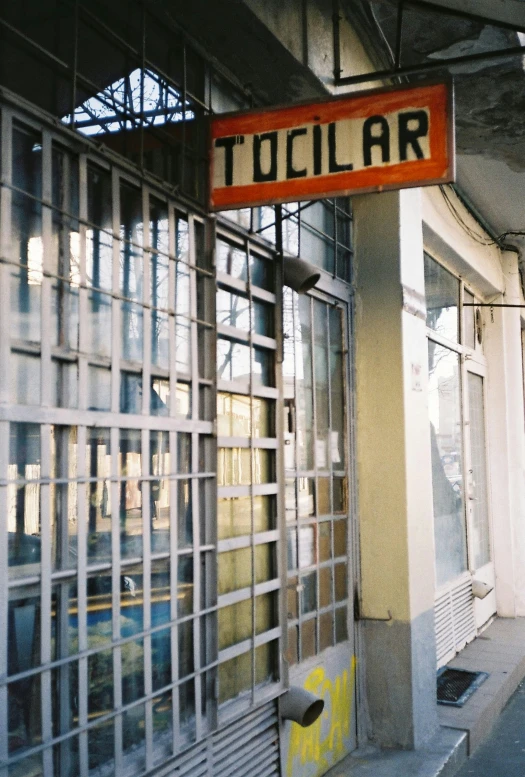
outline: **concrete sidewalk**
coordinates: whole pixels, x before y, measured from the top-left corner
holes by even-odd
[[[500,716],[493,730],[487,739],[457,773],[456,777],[507,777],[523,777],[525,773],[525,684],[521,684]]]
[[[438,714],[441,726],[434,738],[418,751],[383,751],[370,746],[357,750],[328,772],[326,777],[455,777],[500,777],[525,777],[525,687],[516,690],[525,676],[525,618],[507,619],[497,618],[485,631],[450,662],[451,667],[488,672],[489,676],[461,709],[438,705]],[[515,692],[512,701],[502,715],[502,710]]]

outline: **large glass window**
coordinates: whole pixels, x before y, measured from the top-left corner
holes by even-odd
[[[11,223],[13,239],[9,262],[3,263],[1,283],[9,283],[10,326],[0,331],[0,351],[10,356],[2,366],[10,402],[10,421],[0,421],[0,443],[2,447],[0,547],[5,548],[5,563],[0,566],[2,648],[0,652],[0,719],[4,728],[9,774],[71,777],[143,772],[202,737],[212,724],[216,667],[216,446],[210,408],[214,400],[215,282],[202,219],[179,209],[164,194],[93,154],[77,155],[55,131],[13,120],[3,115],[4,183],[1,194],[3,224]],[[266,395],[253,400],[253,431],[263,443],[253,445],[253,482],[275,483],[275,452],[264,442],[274,434],[271,399]],[[271,320],[264,295],[252,303],[254,328],[248,364],[263,382],[273,383]],[[253,579],[259,584],[274,579],[274,545],[263,529],[254,552]],[[254,651],[268,649],[266,623],[273,626],[271,592],[263,588],[256,611]],[[240,444],[220,471],[222,479],[238,478]],[[253,509],[275,521],[275,509],[254,497]]]
[[[292,664],[315,655],[327,648],[348,639],[348,483],[348,464],[346,450],[345,351],[344,310],[308,296],[300,296],[286,288],[284,295],[284,352],[283,371],[285,406],[285,500],[288,572],[288,658]]]
[[[472,572],[490,562],[489,524],[486,466],[482,339],[481,315],[474,296],[463,284],[429,255],[424,256],[428,336],[429,399],[436,568],[436,580],[438,588],[451,582],[468,570]]]
[[[217,288],[216,311],[218,336],[217,347],[217,409],[218,453],[217,472],[219,492],[217,525],[218,537],[218,594],[219,702],[225,715],[232,703],[247,704],[271,682],[279,679],[278,663],[280,630],[278,616],[279,574],[277,563],[277,495],[276,366],[274,265],[269,256],[260,251],[256,252],[248,242],[236,243],[219,236],[217,240]]]

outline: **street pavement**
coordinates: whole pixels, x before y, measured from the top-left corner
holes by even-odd
[[[525,682],[522,682],[506,706],[488,739],[477,749],[473,755],[456,774],[456,777],[525,777]]]

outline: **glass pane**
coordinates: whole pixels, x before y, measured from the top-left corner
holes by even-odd
[[[250,397],[242,395],[218,393],[217,398],[217,414],[218,436],[235,436],[247,438],[250,437],[250,420],[251,416],[250,407]]]
[[[462,338],[463,344],[470,348],[475,349],[475,309],[473,306],[474,300],[474,296],[465,289],[463,293],[463,299],[464,303],[463,312],[463,329]]]
[[[249,496],[236,498],[223,498],[218,500],[218,539],[223,539],[238,536],[249,535],[251,532],[251,500]]]
[[[468,372],[468,387],[470,418],[469,430],[470,434],[471,462],[471,467],[469,488],[470,506],[472,517],[472,535],[473,563],[474,569],[478,569],[490,561],[490,548],[489,521],[487,501],[487,481],[483,381],[482,377]]]
[[[151,638],[152,666],[152,686],[153,690],[158,690],[170,684],[171,680],[171,629],[165,629],[152,633]]]
[[[347,521],[343,519],[344,520],[338,520],[333,522],[334,538],[334,556],[346,556],[347,550]]]
[[[112,313],[112,300],[109,295],[98,291],[91,291],[88,296],[88,316],[87,320],[88,338],[88,348],[91,353],[101,356],[110,357],[111,353],[111,343],[112,331],[111,327]]]
[[[178,657],[179,677],[182,678],[194,672],[193,631],[194,621],[190,620],[180,624],[177,628],[178,648],[179,653]]]
[[[40,541],[40,485],[34,481],[40,478],[40,428],[37,424],[11,423],[10,428],[10,440],[8,474],[8,481],[28,481],[17,483],[11,482],[8,486],[8,552],[11,574],[19,575],[36,573],[41,556]]]
[[[167,204],[150,197],[150,246],[160,252],[167,254],[169,250],[169,234],[168,211]]]
[[[172,692],[167,692],[157,697],[153,698],[153,760],[154,764],[158,764],[166,760],[172,754],[173,744],[173,728]]]
[[[91,718],[97,717],[112,710],[114,705],[113,696],[114,681],[113,680],[113,657],[112,650],[104,650],[88,657],[88,713]]]
[[[93,429],[87,429],[86,442],[86,473],[89,478],[99,478],[86,484],[87,530],[87,550],[88,562],[107,561],[111,560],[111,489],[109,479],[111,472],[110,439],[109,429]]]
[[[255,650],[255,685],[258,686],[269,683],[276,678],[276,673],[278,649],[278,641],[273,641],[259,646]]]
[[[253,329],[254,333],[270,337],[274,337],[274,307],[268,304],[254,300],[253,303]]]
[[[169,368],[169,342],[168,319],[168,314],[164,312],[152,309],[151,314],[151,357],[152,365],[165,369]]]
[[[40,405],[40,356],[32,356],[22,353],[11,352],[11,369],[9,379],[9,387],[10,401],[13,404],[28,405]]]
[[[169,416],[170,398],[169,380],[167,380],[152,378],[150,388],[150,414],[158,416]]]
[[[313,618],[301,624],[301,660],[303,661],[315,655],[316,653],[316,625],[317,619]]]
[[[108,411],[111,407],[111,373],[109,369],[88,365],[88,409],[93,410]]]
[[[54,406],[75,409],[78,405],[78,364],[75,362],[68,362],[56,360],[52,360],[51,365],[51,378],[52,400]]]
[[[331,568],[332,567],[324,567],[319,570],[319,588],[320,586],[319,603],[320,608],[329,606],[332,602]]]
[[[301,601],[301,611],[303,615],[313,611],[317,608],[317,592],[316,588],[317,584],[317,572],[312,572],[301,577],[302,592]]]
[[[244,250],[233,246],[218,238],[217,243],[217,251],[216,255],[217,271],[229,274],[234,278],[238,278],[243,280],[247,280],[247,258]]]
[[[296,367],[297,440],[297,465],[299,469],[313,470],[313,396],[312,373],[312,337],[310,317],[310,311],[311,299],[304,295],[298,295],[297,304],[299,320],[299,330],[296,334],[297,338]]]
[[[328,308],[329,322],[330,350],[330,405],[331,427],[329,444],[330,450],[330,460],[333,469],[345,469],[345,427],[344,410],[345,406],[344,395],[344,365],[343,354],[344,344],[342,328],[342,311],[334,308]]]
[[[326,521],[319,524],[319,558],[320,562],[327,561],[332,558],[331,546],[331,542],[330,521]]]
[[[244,691],[250,690],[252,683],[252,653],[248,652],[219,665],[219,705],[236,697]]]
[[[313,516],[315,513],[315,482],[314,478],[298,478],[298,512],[299,518],[307,518]]]
[[[274,578],[276,577],[275,558],[275,543],[265,544],[255,546],[254,554],[255,556],[255,583],[258,584]]]
[[[112,639],[112,583],[111,572],[95,573],[87,581],[87,607],[88,611],[87,634],[88,647],[98,649],[108,646]],[[108,682],[111,682],[112,672],[108,673]]]
[[[250,305],[248,299],[244,297],[219,288],[217,292],[216,301],[216,311],[217,325],[224,325],[238,328],[246,332],[250,331]]]
[[[425,273],[425,288],[427,312],[427,326],[444,337],[456,342],[458,338],[458,315],[459,281],[425,253],[424,265]]]
[[[50,488],[51,506],[52,555],[54,567],[58,569],[63,569],[76,566],[78,557],[77,529],[78,525],[77,506],[77,493],[78,487],[76,482],[52,484]],[[54,426],[51,430],[51,474],[53,478],[74,480],[77,476],[77,428]]]
[[[335,594],[335,598],[337,602],[342,601],[348,597],[347,563],[339,563],[334,566]]]
[[[40,600],[36,597],[28,597],[23,588],[15,589],[9,593],[8,624],[8,675],[14,675],[39,666],[41,662],[40,653]],[[23,692],[24,681],[19,685],[15,683],[10,687],[15,693],[19,690]]]
[[[242,548],[242,549],[230,551],[219,554],[218,559],[218,592],[220,595],[251,586],[252,580],[252,557],[250,548]]]
[[[252,600],[248,599],[241,602],[220,609],[218,613],[218,643],[219,651],[252,637]]]
[[[219,338],[217,342],[217,376],[219,380],[225,380],[229,381],[238,380],[242,381],[248,385],[250,377],[250,350],[249,346]]]
[[[348,639],[348,622],[347,607],[339,608],[335,611],[336,626],[336,642],[339,643]]]
[[[275,386],[275,381],[273,364],[274,360],[272,351],[268,351],[254,346],[253,351],[253,360],[252,383],[254,387],[261,386]]]
[[[54,661],[79,653],[78,632],[78,603],[76,582],[71,583],[67,581],[52,585],[51,604],[51,654]]]
[[[41,696],[40,675],[32,676],[27,680],[22,680],[8,685],[8,718],[7,722],[9,739],[9,755],[14,754],[23,749],[38,745],[41,741],[42,736],[41,729]],[[36,768],[34,774],[39,777],[43,774],[42,769],[41,756],[37,755],[22,762],[22,770],[15,777],[23,777],[30,772],[25,770]],[[7,725],[5,720],[2,725]]]
[[[334,644],[333,637],[333,616],[331,612],[321,614],[320,619],[320,651],[332,646]]]
[[[316,542],[317,527],[313,524],[308,526],[299,528],[298,535],[298,559],[299,567],[303,568],[314,565],[316,562],[316,557],[317,553]]]
[[[122,358],[127,360],[142,361],[143,351],[143,309],[141,305],[125,301],[121,303],[121,354]]]
[[[287,658],[291,666],[298,662],[298,628],[295,626],[288,629],[288,647]]]
[[[179,556],[178,561],[178,586],[177,603],[178,617],[182,617],[186,615],[190,615],[193,611],[194,604],[193,601],[193,558],[190,556]]]
[[[178,531],[178,547],[182,548],[191,546],[193,542],[193,532],[192,497],[191,480],[179,480],[176,485],[177,491],[177,509]]]
[[[152,530],[151,547],[153,552],[168,551],[170,546],[169,540],[170,534],[170,482],[167,478],[170,472],[169,434],[165,432],[150,432],[150,474],[156,477],[150,482],[149,487],[151,532]]]
[[[153,561],[151,576],[151,618],[152,626],[155,627],[163,623],[167,623],[171,620],[170,605],[170,564],[168,559],[159,561]]]
[[[429,341],[429,401],[434,521],[437,585],[441,585],[453,579],[467,569],[467,562],[462,470],[463,472],[461,426],[462,420],[459,375],[459,355]]]
[[[252,254],[250,256],[250,266],[251,284],[269,291],[274,291],[274,264],[268,259]],[[272,210],[272,221],[275,221],[274,216]]]
[[[122,372],[120,382],[120,412],[125,413],[140,414],[142,410],[142,376],[140,373]]]
[[[95,726],[88,731],[88,768],[92,770],[103,768],[114,771],[114,719],[109,719]]]
[[[330,468],[329,457],[329,409],[330,411],[328,378],[329,370],[329,356],[327,318],[327,305],[314,299],[314,340],[316,419],[316,434],[315,449],[316,467],[321,470]]]
[[[86,230],[86,268],[88,285],[98,289],[112,290],[112,210],[111,173],[88,164],[87,176],[88,182],[88,219],[90,223]]]

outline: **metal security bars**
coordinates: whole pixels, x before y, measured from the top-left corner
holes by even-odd
[[[212,635],[216,628],[215,556],[216,472],[213,424],[215,401],[215,282],[207,224],[141,180],[93,153],[79,153],[70,136],[5,104],[2,108],[0,315],[0,554],[1,598],[0,607],[0,775],[84,776],[147,771],[206,735],[216,724],[214,697],[217,654]]]
[[[270,254],[246,240],[236,241],[220,232],[217,237],[217,352],[218,498],[218,590],[219,694],[220,714],[224,718],[275,691],[275,684],[279,679],[279,661],[281,628],[279,623],[280,589],[277,545],[279,538],[277,519],[277,445],[276,412],[279,395],[277,386],[276,333],[276,268]]]

